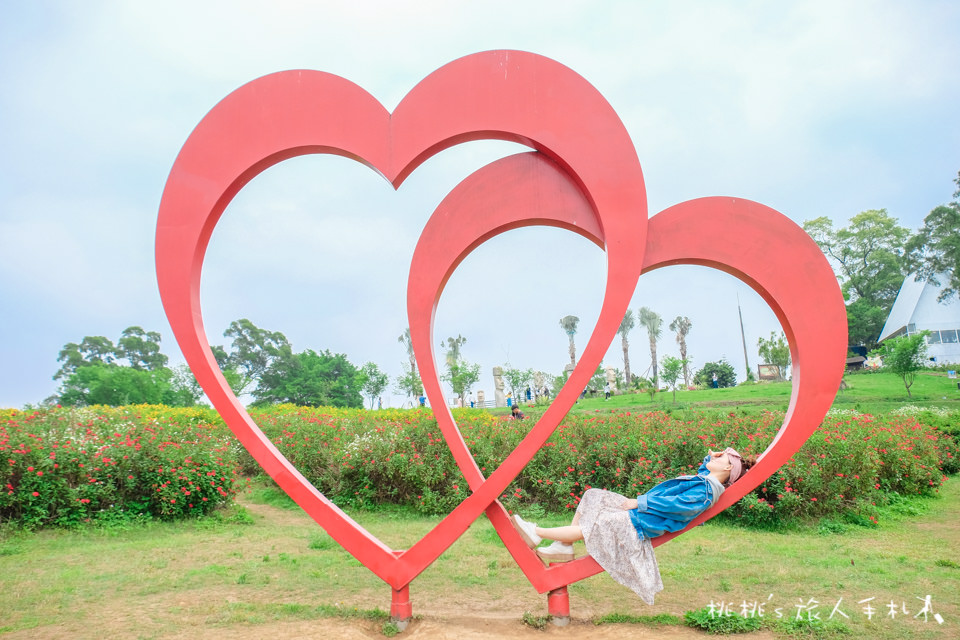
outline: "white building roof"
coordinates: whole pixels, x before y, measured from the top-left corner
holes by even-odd
[[[914,323],[913,319],[918,303],[926,288],[931,285],[925,280],[916,281],[911,273],[904,281],[902,285],[878,340],[879,343],[904,328],[909,324]],[[940,294],[934,293],[934,299]]]
[[[928,355],[934,363],[960,363],[960,296],[954,296],[939,303],[938,298],[949,278],[945,275],[938,276],[938,280],[944,284],[938,286],[924,280],[917,282],[912,274],[905,279],[881,333],[878,342],[900,335],[911,335],[925,330],[929,332],[927,337]]]

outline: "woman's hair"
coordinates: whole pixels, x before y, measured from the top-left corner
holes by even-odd
[[[748,455],[743,455],[741,458],[743,466],[743,473],[745,474],[750,468],[756,464],[757,460],[757,456],[752,454]]]

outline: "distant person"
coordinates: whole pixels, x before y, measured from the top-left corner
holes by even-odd
[[[611,393],[611,388],[609,383],[606,383],[604,387],[605,397],[605,401],[609,401]]]
[[[712,375],[712,387],[716,389],[716,388],[720,388],[719,387],[718,377],[716,372],[715,371]]]
[[[513,404],[512,409],[510,417],[516,420],[521,420],[525,419],[525,416],[520,409],[519,405]]]
[[[526,389],[526,398],[527,402],[530,402],[532,398],[532,392],[530,387],[528,386]]]
[[[475,408],[475,403],[473,395],[471,391],[468,397],[468,400],[470,408]]]
[[[424,395],[420,395],[422,396],[419,396],[419,404],[422,408],[426,406],[426,398]]]

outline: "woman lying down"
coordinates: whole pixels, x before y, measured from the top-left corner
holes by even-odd
[[[709,451],[695,475],[684,475],[661,483],[633,500],[620,494],[600,489],[589,489],[582,497],[570,526],[545,528],[524,520],[518,515],[513,515],[513,524],[529,547],[536,550],[539,557],[548,562],[566,562],[574,559],[573,541],[584,540],[588,554],[616,581],[630,588],[648,604],[654,604],[653,596],[664,588],[650,540],[662,534],[682,530],[696,517],[716,502],[725,489],[741,478],[756,461],[754,456],[743,457],[731,447],[721,452]],[[536,549],[543,539],[555,541],[543,549]]]

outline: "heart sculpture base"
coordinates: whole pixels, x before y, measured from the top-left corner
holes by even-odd
[[[314,71],[287,71],[259,78],[228,95],[196,126],[175,161],[163,193],[157,224],[156,262],[160,294],[175,337],[199,383],[232,432],[277,484],[352,555],[393,588],[398,620],[411,613],[408,585],[485,512],[526,577],[539,592],[555,591],[603,569],[588,557],[546,568],[520,538],[497,499],[544,444],[573,405],[610,346],[643,272],[679,264],[695,264],[723,270],[748,283],[772,308],[786,332],[794,364],[793,389],[784,424],[755,467],[690,526],[716,515],[762,483],[796,452],[822,420],[839,386],[846,349],[846,311],[836,278],[816,244],[792,220],[760,204],[732,198],[707,198],[681,203],[648,220],[643,176],[632,141],[613,109],[591,85],[573,71],[547,58],[524,52],[494,51],[471,55],[443,66],[416,86],[390,114],[362,88],[336,76]],[[421,540],[405,551],[394,551],[355,522],[314,487],[263,434],[230,389],[213,356],[203,325],[199,294],[203,260],[212,231],[232,198],[256,175],[280,161],[304,154],[329,153],[355,159],[382,173],[396,188],[423,162],[447,147],[479,138],[521,142],[533,150],[494,162],[469,175],[444,199],[425,226],[411,262],[407,307],[413,350],[440,429],[472,493]],[[488,478],[481,473],[444,401],[432,349],[434,313],[446,282],[468,253],[495,235],[525,226],[553,226],[584,235],[606,252],[608,269],[603,304],[593,332],[566,385],[519,445]],[[656,546],[683,532],[656,538]]]

